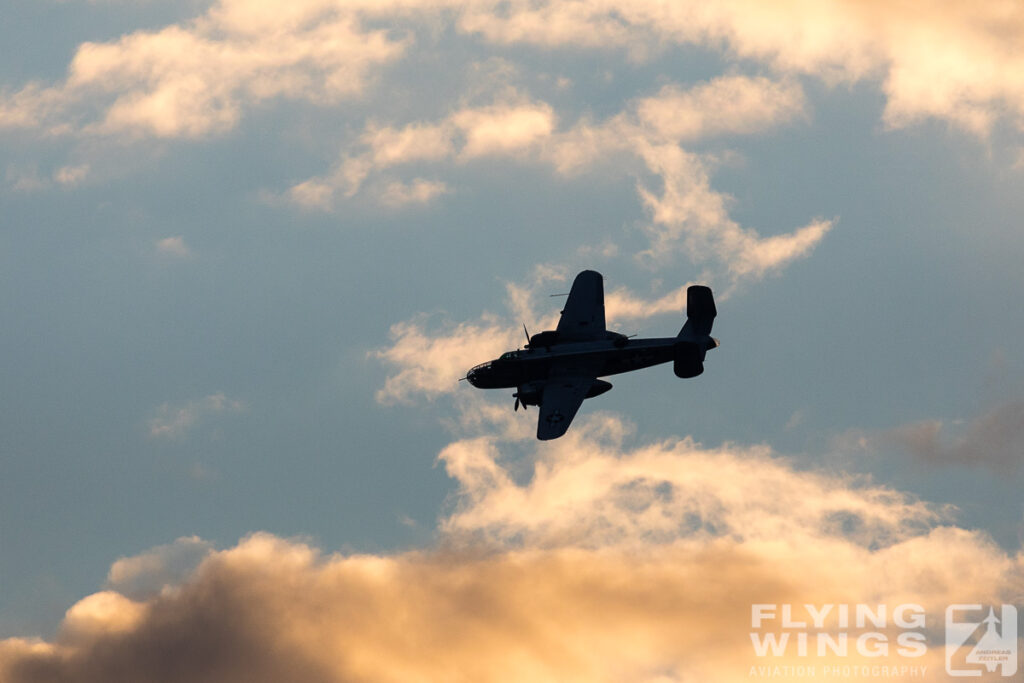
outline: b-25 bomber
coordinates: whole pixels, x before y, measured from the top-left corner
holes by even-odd
[[[676,337],[636,339],[606,329],[602,274],[586,269],[576,276],[556,329],[528,336],[524,349],[506,352],[498,358],[475,366],[468,371],[466,378],[474,387],[485,389],[516,388],[514,410],[532,405],[539,407],[537,438],[541,440],[555,439],[565,434],[583,401],[607,392],[613,385],[598,378],[671,362],[676,376],[683,378],[694,378],[703,372],[706,352],[719,346],[718,340],[710,336],[717,312],[711,289],[697,284],[687,289],[687,321]]]

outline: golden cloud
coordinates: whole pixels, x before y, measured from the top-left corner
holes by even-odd
[[[202,563],[177,585],[132,600],[111,590],[88,596],[70,609],[54,642],[12,638],[0,642],[0,681],[7,683],[132,680],[187,681],[654,681],[749,681],[759,667],[817,666],[816,680],[847,680],[840,671],[830,675],[824,666],[894,667],[887,680],[930,680],[944,665],[934,629],[949,601],[1009,601],[1021,595],[1023,561],[997,548],[983,534],[945,525],[949,513],[898,491],[837,475],[801,470],[762,447],[707,449],[687,439],[628,447],[629,426],[609,415],[598,415],[552,447],[534,446],[534,475],[520,484],[500,462],[505,443],[528,435],[466,439],[449,445],[440,457],[459,486],[455,510],[441,522],[441,540],[435,548],[386,554],[325,554],[306,543],[257,532],[226,551],[209,551]],[[882,659],[851,648],[849,655],[757,655],[751,640],[753,604],[855,604],[885,605],[916,604],[927,616],[920,649],[912,655],[898,653],[893,624],[876,629],[887,643]],[[151,561],[133,563],[133,576]]]
[[[452,392],[458,387],[458,381],[473,364],[484,362],[515,346],[518,338],[518,328],[504,325],[495,317],[485,316],[480,323],[461,323],[442,333],[432,334],[425,329],[423,318],[392,325],[391,336],[394,342],[390,347],[373,352],[372,356],[398,367],[398,372],[387,379],[383,388],[377,392],[377,400],[385,404],[408,400],[411,395],[420,393],[430,398]]]
[[[554,126],[553,110],[546,103],[512,102],[473,108],[462,108],[437,122],[415,122],[399,128],[369,123],[350,150],[344,153],[336,166],[326,175],[308,179],[292,187],[288,194],[289,200],[308,208],[332,209],[337,193],[350,198],[364,188],[370,178],[369,190],[384,205],[398,205],[412,202],[425,203],[449,190],[443,182],[419,178],[408,184],[379,175],[384,171],[398,166],[426,162],[464,162],[490,156],[526,156],[551,134]]]
[[[731,58],[763,62],[780,73],[810,75],[831,83],[875,78],[887,98],[884,119],[890,126],[905,126],[931,117],[943,120],[985,136],[996,120],[1004,117],[1020,126],[1024,108],[1024,10],[1014,3],[988,0],[967,5],[931,0],[884,2],[776,0],[726,0],[714,3],[649,0],[577,0],[555,2],[476,0],[368,2],[364,0],[301,0],[284,7],[261,0],[221,0],[194,20],[153,31],[138,31],[108,43],[82,43],[69,66],[66,82],[52,86],[33,83],[0,98],[0,125],[68,131],[85,117],[88,130],[190,138],[227,130],[236,124],[244,109],[278,96],[326,103],[362,92],[372,71],[407,52],[412,38],[365,26],[391,22],[394,29],[413,21],[422,26],[452,25],[456,31],[496,44],[535,44],[550,48],[625,49],[636,59],[645,59],[669,44],[696,44],[722,50]]]
[[[643,58],[659,45],[687,43],[727,48],[734,56],[764,62],[781,72],[812,75],[831,83],[877,77],[887,98],[885,121],[894,127],[937,117],[984,136],[997,118],[1008,114],[1018,125],[1024,112],[1024,57],[1018,47],[1024,40],[1024,9],[1017,4],[991,0],[964,5],[933,0],[905,0],[898,2],[771,0],[727,0],[716,3],[602,0],[574,0],[570,2],[539,2],[517,0],[502,3],[482,2],[470,4],[460,19],[461,28],[497,43],[532,43],[549,47],[582,46],[593,49],[624,48]]]
[[[663,188],[660,196],[642,185],[637,190],[654,221],[647,227],[652,246],[642,254],[655,262],[669,261],[683,248],[697,260],[720,260],[726,265],[733,279],[762,277],[809,253],[832,227],[832,221],[818,220],[791,233],[765,237],[730,220],[726,209],[727,197],[712,190],[704,158],[680,148],[680,142],[728,134],[748,134],[774,127],[804,115],[804,91],[794,83],[729,75],[684,89],[671,84],[655,95],[631,102],[621,113],[597,124],[585,119],[562,131],[555,130],[554,110],[544,102],[505,102],[483,107],[463,108],[435,122],[415,122],[399,128],[369,124],[354,146],[328,174],[301,182],[288,191],[291,200],[307,207],[331,209],[337,192],[351,198],[376,174],[368,189],[384,204],[424,203],[450,190],[441,182],[418,178],[411,185],[387,178],[381,173],[399,165],[427,162],[471,161],[483,156],[504,156],[550,164],[562,175],[578,174],[611,157],[628,158],[630,163],[617,163],[616,173],[636,172],[634,159],[640,159],[647,170],[661,177]],[[613,302],[615,314],[635,314],[637,306],[627,305],[620,294]],[[656,312],[670,311],[680,296],[656,302]]]
[[[188,23],[168,26],[158,31],[138,31],[106,43],[82,43],[70,64],[65,82],[47,88],[34,83],[0,101],[0,126],[43,127],[55,131],[195,138],[232,129],[240,119],[244,109],[273,98],[291,98],[330,104],[363,91],[370,68],[396,59],[405,45],[382,30],[362,30],[352,12],[334,2],[305,3],[306,14],[272,11],[278,20],[272,30],[262,30],[258,20],[269,6],[255,1],[218,3],[208,13]]]
[[[652,246],[641,254],[654,261],[663,261],[680,248],[694,254],[702,254],[702,260],[713,256],[725,265],[734,281],[741,279],[758,279],[808,254],[824,237],[835,223],[831,220],[817,219],[793,232],[763,238],[755,230],[741,226],[729,217],[726,205],[728,197],[712,189],[706,163],[701,157],[672,144],[643,145],[641,153],[649,168],[662,177],[661,193],[640,185],[638,190],[652,217],[652,223],[648,228]]]

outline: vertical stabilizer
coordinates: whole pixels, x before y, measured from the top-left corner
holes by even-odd
[[[687,320],[677,337],[675,352],[674,371],[677,376],[683,378],[695,377],[703,373],[703,363],[706,351],[718,346],[718,341],[710,336],[717,311],[711,289],[705,286],[693,285],[687,289]]]

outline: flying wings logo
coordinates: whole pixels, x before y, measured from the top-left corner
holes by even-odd
[[[883,678],[892,676],[928,678],[928,667],[921,658],[929,652],[929,633],[939,637],[938,629],[927,629],[928,616],[924,606],[916,604],[885,605],[851,604],[798,605],[784,604],[752,604],[751,609],[751,640],[755,656],[762,658],[783,658],[784,663],[751,666],[749,676],[756,677],[812,678],[820,673],[840,677]],[[977,678],[988,681],[1012,677],[1018,681],[1018,611],[1014,605],[952,604],[945,609],[945,670],[950,677]],[[859,661],[842,662],[849,657]]]
[[[1012,605],[1002,605],[998,615],[994,608],[989,607],[986,616],[985,607],[979,604],[956,604],[947,607],[945,616],[946,626],[946,670],[949,675],[957,677],[981,677],[983,672],[993,673],[997,671],[1005,678],[1017,673],[1017,609]]]

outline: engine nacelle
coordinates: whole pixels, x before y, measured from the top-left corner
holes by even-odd
[[[544,331],[530,337],[526,348],[531,349],[549,347],[557,342],[559,335],[557,331]]]
[[[525,385],[519,386],[514,395],[523,406],[540,406],[543,398],[543,383],[532,382]]]
[[[692,378],[701,374],[704,370],[703,363],[705,356],[705,351],[701,346],[696,343],[690,342],[678,342],[675,348],[675,355],[673,368],[676,376],[682,378]]]

